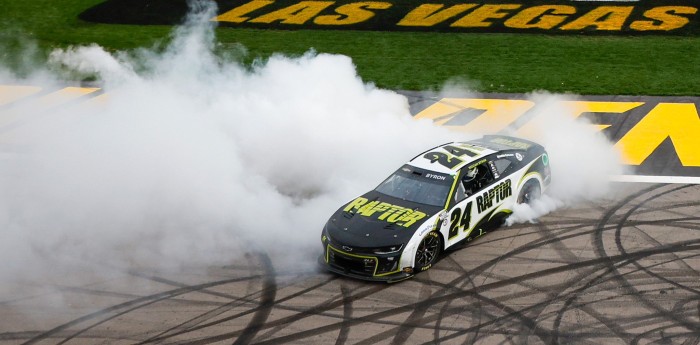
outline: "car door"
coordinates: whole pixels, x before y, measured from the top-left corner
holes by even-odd
[[[516,197],[513,192],[517,182],[514,179],[514,174],[517,170],[519,163],[514,153],[499,153],[487,157],[487,163],[493,179],[487,183],[481,185],[481,189],[474,197],[474,204],[472,214],[474,226],[481,234],[482,230],[482,226],[486,227],[490,227],[503,220],[512,210],[512,206]]]
[[[460,170],[448,207],[448,211],[443,216],[440,227],[440,231],[445,235],[446,243],[448,247],[468,237],[474,228],[473,220],[478,216],[476,201],[482,191],[489,187],[495,181],[495,177],[491,169],[489,159],[484,159],[473,164],[466,166]],[[469,172],[475,169],[478,170],[474,176],[470,176]]]

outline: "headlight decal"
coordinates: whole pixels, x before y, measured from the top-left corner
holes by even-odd
[[[403,247],[403,244],[398,244],[400,245],[387,246],[373,249],[372,252],[376,254],[386,255],[387,254],[394,254],[400,252]]]

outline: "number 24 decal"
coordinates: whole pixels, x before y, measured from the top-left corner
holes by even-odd
[[[463,213],[461,208],[455,208],[451,214],[450,219],[450,223],[449,238],[452,238],[458,235],[460,228],[465,229],[469,229],[471,214],[472,200],[466,204],[464,212]]]
[[[430,160],[432,162],[437,162],[442,165],[448,168],[452,169],[465,161],[457,157],[466,155],[470,156],[474,156],[476,154],[471,151],[448,145],[443,148],[455,156],[450,157],[448,154],[441,152],[430,152],[426,153],[423,157]]]

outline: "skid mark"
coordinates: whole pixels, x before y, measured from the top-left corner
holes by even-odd
[[[199,282],[137,271],[130,276],[157,284],[162,291],[142,296],[138,291],[116,291],[93,286],[62,288],[74,294],[91,298],[123,299],[121,303],[65,320],[53,315],[42,322],[55,325],[43,329],[30,322],[23,328],[0,322],[0,340],[18,343],[108,343],[120,340],[127,343],[208,344],[212,343],[291,344],[325,343],[346,344],[448,344],[457,343],[502,344],[698,344],[700,340],[700,222],[700,185],[654,185],[636,189],[619,200],[553,212],[535,224],[522,224],[497,230],[457,250],[449,252],[429,271],[405,282],[390,285],[356,281],[315,270],[291,274],[275,271],[275,262],[264,253],[251,254],[247,259],[219,268],[216,280],[196,272]],[[0,313],[15,316],[22,307],[40,311],[33,298],[11,299],[0,305]],[[140,319],[159,320],[163,320],[137,324]]]

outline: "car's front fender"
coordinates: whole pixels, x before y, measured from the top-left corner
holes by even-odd
[[[415,259],[416,251],[420,242],[427,233],[431,231],[436,230],[439,223],[440,217],[445,211],[441,211],[431,217],[421,224],[407,243],[403,251],[400,262],[400,266],[402,269],[408,267],[414,268],[415,264]],[[444,238],[444,235],[440,235]]]

